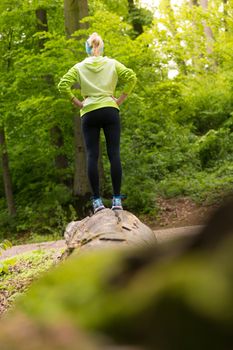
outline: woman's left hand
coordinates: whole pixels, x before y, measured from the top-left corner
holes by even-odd
[[[112,96],[111,96],[114,101],[118,104],[118,99],[116,97]]]
[[[112,96],[113,99],[117,104],[119,106],[122,104],[127,97],[128,95],[124,93],[118,98],[114,98],[116,97]]]

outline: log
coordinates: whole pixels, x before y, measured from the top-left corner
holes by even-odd
[[[71,221],[66,228],[64,235],[68,250],[70,252],[79,247],[91,249],[102,248],[110,245],[121,246],[151,246],[157,243],[156,237],[153,231],[146,225],[141,222],[136,216],[129,212],[124,210],[119,210],[103,209],[95,214],[87,217],[80,221]]]

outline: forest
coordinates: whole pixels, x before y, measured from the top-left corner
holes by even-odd
[[[69,68],[86,57],[85,42],[90,33],[97,32],[104,38],[105,56],[117,59],[135,72],[137,76],[137,84],[133,92],[121,108],[122,135],[121,140],[121,154],[123,169],[123,193],[127,195],[125,207],[136,214],[156,215],[159,211],[158,198],[187,197],[199,203],[215,203],[232,189],[233,175],[233,0],[184,0],[176,4],[169,0],[159,0],[155,6],[143,7],[139,1],[128,0],[82,0],[76,1],[64,0],[1,0],[0,7],[0,162],[0,239],[27,232],[42,234],[62,233],[69,221],[83,218],[90,210],[90,191],[86,174],[85,152],[81,133],[79,111],[56,89],[59,81]],[[102,134],[100,166],[102,194],[106,202],[111,199],[111,183],[104,139]],[[115,96],[121,93],[120,84]],[[76,96],[80,97],[79,90],[75,89]]]

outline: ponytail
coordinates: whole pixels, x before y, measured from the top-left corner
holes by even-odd
[[[102,54],[104,45],[102,38],[96,33],[92,33],[86,42],[86,51],[88,55],[99,56],[97,55]]]

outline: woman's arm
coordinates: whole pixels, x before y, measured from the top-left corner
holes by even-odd
[[[115,59],[116,66],[115,64],[117,75],[118,73],[119,80],[123,82],[124,86],[123,92],[119,99],[121,104],[125,99],[132,91],[135,85],[137,80],[136,75],[133,70],[128,68],[121,63],[116,60]]]
[[[83,106],[83,102],[82,102],[77,98],[74,96],[71,100],[73,104],[74,105],[80,108],[84,107]]]
[[[74,65],[61,79],[58,85],[58,88],[60,92],[70,98],[70,99],[74,104],[78,105],[76,100],[78,100],[73,93],[72,94],[71,88],[76,82],[80,83],[79,74],[77,69]]]

